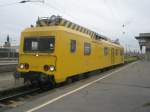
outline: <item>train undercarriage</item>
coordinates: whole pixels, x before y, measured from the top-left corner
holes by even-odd
[[[28,82],[33,85],[36,85],[41,86],[46,85],[50,87],[54,86],[56,84],[55,81],[54,77],[55,76],[46,74],[39,72],[15,72],[14,75],[15,80],[16,79],[23,78],[24,79],[24,83],[28,83]]]

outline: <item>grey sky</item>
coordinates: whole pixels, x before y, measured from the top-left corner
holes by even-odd
[[[134,36],[136,36],[141,32],[150,32],[150,20],[149,22],[150,18],[149,12],[150,8],[150,0],[79,0],[81,1],[75,0],[45,0],[45,4],[39,3],[30,3],[22,4],[16,3],[14,2],[19,2],[19,0],[0,0],[0,44],[3,43],[6,36],[8,34],[11,36],[13,44],[19,44],[19,40],[20,32],[25,28],[36,22],[38,16],[49,16],[53,15],[53,14],[62,16],[76,23],[84,26],[98,32],[99,33],[109,37],[109,38],[114,39],[119,38],[119,39],[124,46],[132,47],[131,48],[132,50],[137,49],[138,49],[138,44],[136,40],[135,41]],[[14,3],[15,4],[11,5],[7,5],[3,6],[3,4]],[[126,25],[123,29],[122,25],[124,24]],[[122,32],[126,32],[123,36]]]

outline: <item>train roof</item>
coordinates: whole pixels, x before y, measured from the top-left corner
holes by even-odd
[[[44,17],[38,18],[37,22],[36,23],[36,27],[51,26],[63,26],[71,29],[85,34],[90,36],[92,38],[96,40],[104,40],[109,42],[113,44],[119,46],[117,45],[121,46],[120,45],[119,41],[113,41],[105,36],[102,35],[91,30],[80,25],[74,23],[61,17],[62,16],[57,16],[53,15],[50,17]]]
[[[81,32],[77,32],[74,30],[61,26],[54,26],[48,27],[50,26],[46,26],[44,27],[38,27],[26,28],[22,33],[28,32],[32,32],[37,31],[35,32],[40,31],[52,31],[50,30],[54,31],[57,30],[55,31],[60,30],[65,31],[76,34],[82,36],[86,37],[84,38],[89,38],[94,42],[101,44],[102,43],[106,44],[110,46],[115,46],[116,47],[123,48],[120,44],[116,44],[112,42],[102,39],[97,39],[99,40],[90,37],[90,36],[85,34]]]

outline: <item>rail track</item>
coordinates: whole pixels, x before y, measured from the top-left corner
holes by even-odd
[[[0,107],[7,107],[5,106],[9,107],[13,106],[11,107],[15,106],[13,104],[14,102],[17,107],[16,103],[17,104],[16,102],[19,102],[18,98],[19,100],[19,98],[24,99],[22,98],[26,99],[26,96],[35,94],[36,93],[42,92],[40,91],[42,90],[38,87],[34,87],[30,85],[31,86],[24,86],[12,89],[11,89],[4,91],[0,92]]]

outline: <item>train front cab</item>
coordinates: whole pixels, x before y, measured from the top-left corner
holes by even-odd
[[[55,83],[55,79],[54,75],[56,74],[57,64],[57,52],[56,47],[57,41],[56,36],[57,38],[57,32],[53,31],[40,31],[39,29],[35,29],[37,30],[30,28],[32,29],[28,29],[23,32],[22,31],[21,38],[20,47],[19,58],[19,62],[17,70],[16,77],[19,77],[24,78],[25,81],[30,81],[31,83],[38,82],[45,82],[43,83],[50,81],[51,83]]]

